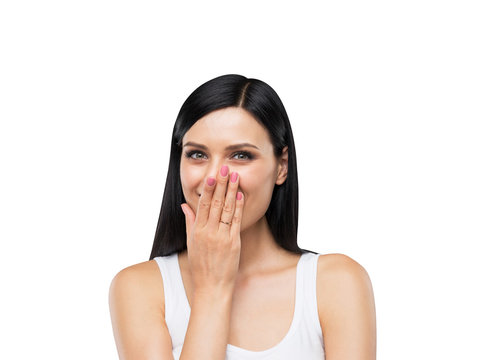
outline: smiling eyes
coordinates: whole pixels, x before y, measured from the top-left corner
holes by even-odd
[[[191,150],[193,151],[186,152],[185,156],[188,158],[191,158],[195,160],[199,160],[204,159],[205,154],[203,152],[195,150]],[[239,155],[241,157],[236,159],[238,160],[251,160],[255,157],[252,154],[246,151],[238,151],[233,154],[232,157]],[[199,155],[201,156],[197,157],[192,156],[198,154],[197,155],[201,154]]]

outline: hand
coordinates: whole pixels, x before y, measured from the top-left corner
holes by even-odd
[[[228,167],[224,166],[221,168],[226,171],[225,176],[218,173],[216,182],[214,178],[205,179],[202,191],[197,208],[197,216],[188,204],[180,204],[186,217],[186,225],[188,256],[194,291],[207,293],[216,290],[233,291],[239,265],[241,244],[240,231],[244,200],[243,193],[237,191],[239,182],[238,173],[235,182],[229,181]]]

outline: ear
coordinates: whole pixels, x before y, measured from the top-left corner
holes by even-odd
[[[279,159],[279,160],[276,183],[278,185],[280,185],[284,183],[287,177],[288,169],[288,145],[283,148],[282,154]]]

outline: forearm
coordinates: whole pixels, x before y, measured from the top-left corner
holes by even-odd
[[[180,360],[224,360],[225,356],[229,333],[230,325],[230,318],[232,303],[232,291],[216,291],[202,294],[195,294],[191,306],[191,312]]]

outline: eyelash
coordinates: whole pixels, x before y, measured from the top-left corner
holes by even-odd
[[[246,151],[237,151],[239,152],[235,152],[232,156],[239,155],[237,154],[242,154],[247,156],[247,159],[243,159],[243,160],[250,160],[254,159],[254,156],[250,153]],[[195,160],[201,160],[199,159],[192,158],[192,155],[197,153],[204,154],[203,152],[195,150],[193,150],[185,153],[187,158],[191,158]],[[238,160],[242,160],[242,159],[238,159]]]

